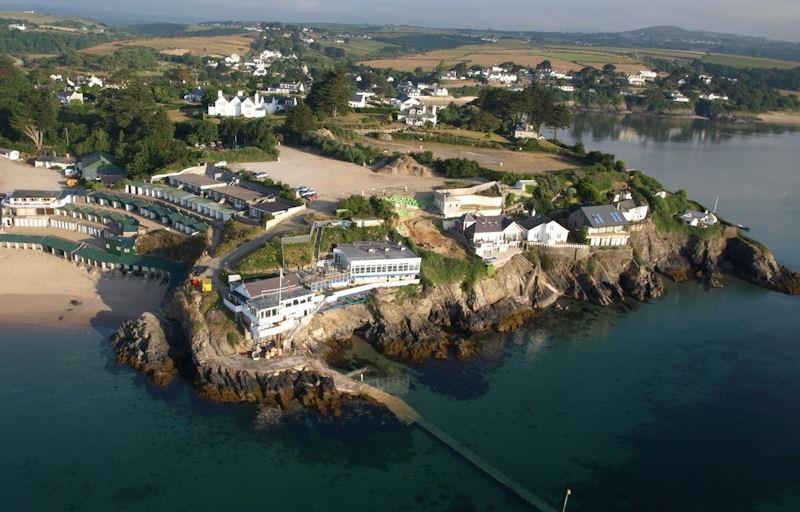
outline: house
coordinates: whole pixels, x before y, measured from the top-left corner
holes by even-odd
[[[517,191],[517,193],[524,195],[530,195],[533,191],[538,185],[537,180],[533,179],[522,179],[524,180],[519,180],[515,183],[514,187]]]
[[[204,92],[202,88],[194,88],[187,94],[184,97],[185,100],[196,103],[202,103],[204,96]]]
[[[628,198],[615,203],[616,209],[622,212],[623,216],[628,222],[632,223],[644,221],[649,211],[649,205],[645,204],[643,205],[639,205],[631,199]]]
[[[476,254],[481,257],[486,257],[492,254],[506,252],[511,249],[520,247],[526,236],[526,230],[519,224],[503,215],[493,215],[489,216],[466,214],[456,224],[458,230],[462,232],[469,242]]]
[[[296,203],[276,196],[263,198],[257,202],[249,204],[247,211],[247,215],[251,218],[264,222],[280,217],[284,215],[291,214],[305,209],[305,205]]]
[[[9,160],[16,161],[20,159],[20,154],[18,150],[9,149],[0,147],[0,157],[5,158]]]
[[[255,203],[265,197],[264,193],[246,188],[238,185],[225,186],[225,187],[207,189],[208,197],[214,201],[227,203],[234,208],[240,210],[247,210],[251,204]]]
[[[226,95],[219,89],[217,98],[214,104],[208,106],[208,115],[212,116],[256,118],[265,117],[267,113],[263,98],[262,98],[257,91],[253,97],[246,96],[243,91],[238,91],[235,97]]]
[[[77,163],[77,168],[86,182],[92,182],[115,183],[120,181],[126,177],[127,172],[115,165],[108,153],[99,152],[81,156]]]
[[[519,139],[539,139],[543,138],[539,133],[537,129],[532,125],[525,123],[521,123],[515,127],[514,134],[514,138]]]
[[[25,31],[27,28],[25,24],[21,24],[9,24],[7,28],[11,31],[17,30],[18,31]]]
[[[277,96],[269,96],[264,99],[264,107],[267,114],[272,115],[282,112],[285,112],[296,106],[298,102],[297,97]]]
[[[420,278],[421,258],[403,244],[385,241],[381,242],[364,242],[340,244],[333,249],[333,264],[348,275],[347,284],[354,286],[381,283],[390,283],[394,285],[417,284]]]
[[[407,95],[401,95],[391,100],[391,103],[402,111],[407,110],[413,107],[421,105],[421,101],[419,99],[411,97]]]
[[[670,96],[672,100],[672,101],[682,103],[689,103],[691,99],[687,97],[681,93],[676,91],[671,93]]]
[[[558,85],[556,88],[564,92],[574,92],[575,88],[573,85],[566,84],[564,85]]]
[[[254,340],[258,342],[274,342],[276,347],[289,349],[291,346],[283,346],[283,339],[299,324],[311,318],[325,300],[322,295],[303,286],[297,273],[284,274],[278,276],[250,281],[235,281],[230,284],[230,291],[222,301],[243,323]]]
[[[213,188],[225,187],[227,183],[217,180],[203,174],[185,173],[167,176],[168,182],[170,186],[185,190],[197,195],[202,195],[206,191]]]
[[[629,85],[636,86],[644,86],[646,82],[646,79],[642,76],[638,75],[628,74],[626,78]]]
[[[241,58],[238,54],[234,53],[224,58],[224,60],[226,64],[237,66],[241,60]]]
[[[83,94],[79,92],[75,91],[62,91],[58,93],[58,98],[59,102],[63,105],[68,105],[74,102],[83,103],[84,99]]]
[[[301,83],[297,82],[283,83],[283,82],[276,85],[269,86],[267,89],[267,94],[303,94],[305,91],[305,86]]]
[[[49,169],[53,168],[58,169],[65,170],[75,164],[75,159],[68,156],[62,157],[51,155],[38,155],[34,161],[34,167],[39,168],[44,168]]]
[[[525,243],[540,244],[551,246],[567,242],[569,231],[557,222],[542,214],[538,214],[516,222],[525,230]]]
[[[426,105],[419,105],[400,111],[397,115],[397,121],[403,122],[409,126],[415,126],[419,127],[424,126],[428,123],[436,125],[438,121],[437,112],[437,107],[435,106],[430,107]]]
[[[446,219],[460,217],[466,214],[480,214],[489,216],[502,214],[503,196],[499,191],[497,182],[493,181],[469,187],[454,189],[444,189],[434,190],[434,205]]]
[[[640,70],[639,72],[639,76],[643,77],[645,80],[649,81],[653,81],[657,78],[657,74],[655,71],[649,70]]]
[[[678,219],[684,224],[692,227],[707,228],[717,224],[718,220],[715,214],[707,212],[707,210],[703,212],[691,210],[688,210],[678,216]]]
[[[351,99],[347,102],[350,108],[366,108],[366,100],[367,96],[361,92],[356,94],[352,95]]]
[[[435,87],[433,91],[433,96],[440,97],[446,97],[450,94],[449,93],[448,89],[445,87]]]
[[[577,231],[585,231],[589,246],[618,246],[627,245],[630,236],[626,230],[628,222],[619,210],[610,205],[599,205],[580,207],[569,215],[568,222],[570,229]]]
[[[707,94],[702,94],[698,97],[701,99],[711,101],[715,101],[719,100],[722,101],[726,101],[730,98],[726,95],[721,95],[713,93],[709,93]]]

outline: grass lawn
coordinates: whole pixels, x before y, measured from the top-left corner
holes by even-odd
[[[800,66],[800,62],[779,60],[764,58],[722,54],[710,54],[702,58],[704,62],[740,68],[767,68],[790,69]]]
[[[446,135],[471,139],[485,141],[504,143],[508,143],[507,139],[495,133],[491,133],[489,138],[486,137],[486,133],[464,129],[450,128],[438,128],[429,131],[432,133]]]

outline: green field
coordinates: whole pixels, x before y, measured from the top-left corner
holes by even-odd
[[[788,69],[800,67],[800,62],[787,61],[763,58],[721,54],[709,54],[703,58],[703,61],[712,64],[716,64],[740,68],[769,68]]]
[[[321,41],[322,46],[331,46],[341,48],[345,50],[347,56],[357,58],[364,58],[386,47],[398,47],[395,44],[367,39],[353,39],[343,43],[338,43],[330,41]]]

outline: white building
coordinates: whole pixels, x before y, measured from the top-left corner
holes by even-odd
[[[493,254],[506,252],[511,249],[520,247],[526,236],[526,230],[518,223],[502,215],[496,215],[488,216],[467,214],[462,217],[457,224],[458,228],[468,240],[476,254],[481,257],[486,257]]]
[[[6,226],[15,225],[31,227],[47,227],[49,223],[49,216],[56,215],[56,210],[64,205],[75,202],[75,196],[58,191],[28,190],[15,190],[2,201],[2,224]]]
[[[705,94],[701,94],[699,97],[701,99],[711,101],[726,101],[730,98],[726,95],[721,95],[714,93],[709,93]]]
[[[629,222],[632,223],[644,221],[649,211],[649,205],[646,204],[642,205],[637,205],[632,199],[628,198],[615,203],[616,209],[620,211],[625,219]]]
[[[707,211],[702,212],[698,211],[688,210],[678,216],[679,220],[686,225],[694,227],[707,228],[716,224],[718,220],[714,214]]]
[[[497,187],[497,182],[493,181],[469,187],[454,189],[444,189],[434,190],[434,205],[446,219],[460,217],[466,214],[480,214],[489,216],[502,214],[503,198],[501,192],[494,193]]]
[[[241,62],[241,58],[238,54],[234,53],[224,58],[224,60],[226,64],[233,65],[237,65]]]
[[[429,123],[435,126],[438,121],[437,110],[437,106],[419,105],[400,111],[397,115],[397,121],[404,122],[406,125],[420,127],[424,126]]]
[[[354,286],[371,284],[388,283],[395,285],[418,284],[420,275],[421,258],[401,243],[388,242],[360,242],[349,244],[340,244],[333,249],[333,261],[335,266],[348,274],[347,284]]]
[[[300,284],[299,276],[293,273],[254,281],[231,283],[230,291],[227,297],[223,299],[224,304],[239,317],[250,333],[253,339],[261,342],[274,340],[278,347],[282,347],[282,337],[286,335],[299,324],[310,319],[323,303],[324,297]],[[291,348],[285,345],[281,348]]]
[[[626,229],[628,222],[622,214],[611,205],[592,206],[580,207],[569,215],[568,220],[569,227],[573,230],[578,231],[585,230],[589,246],[620,246],[628,244],[629,235]]]
[[[348,105],[352,108],[366,108],[366,100],[367,96],[362,93],[354,94],[348,102]]]
[[[436,87],[433,91],[433,96],[440,97],[447,97],[449,94],[449,90],[445,87]]]
[[[640,75],[628,74],[626,78],[629,85],[636,86],[644,86],[646,82],[646,79]]]
[[[21,31],[25,31],[27,28],[25,24],[8,24],[8,29],[12,31],[14,30]]]
[[[411,97],[407,95],[401,95],[391,100],[391,103],[402,111],[403,110],[407,110],[413,107],[421,105],[421,101],[415,97]]]
[[[238,91],[236,96],[232,96],[224,95],[220,89],[217,98],[213,105],[209,105],[208,110],[208,115],[212,116],[229,117],[237,117],[256,118],[265,117],[267,113],[267,108],[264,100],[257,91],[254,96],[245,96],[244,91]]]
[[[276,85],[269,86],[267,89],[267,94],[302,94],[305,92],[305,88],[304,84],[297,82],[291,82],[283,83],[283,82]]]
[[[671,99],[675,102],[684,103],[688,103],[690,102],[690,98],[686,97],[686,96],[679,92],[674,92],[670,94]]]
[[[557,222],[542,214],[538,214],[516,222],[525,230],[525,241],[534,244],[541,244],[553,246],[567,242],[569,231]]]

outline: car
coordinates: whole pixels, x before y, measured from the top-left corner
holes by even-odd
[[[213,163],[214,167],[219,168],[225,167],[228,165],[227,161],[223,160]]]
[[[265,180],[269,178],[269,174],[267,173],[257,173],[259,174],[255,174],[255,178],[261,180]]]
[[[306,197],[310,195],[316,195],[316,191],[312,188],[307,188],[306,190],[299,192],[301,196]]]
[[[304,199],[310,202],[314,201],[318,199],[318,195],[315,193],[312,194],[304,196]]]
[[[307,191],[310,190],[309,187],[305,186],[301,186],[297,188],[297,192],[301,194],[302,194]]]

